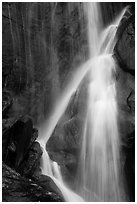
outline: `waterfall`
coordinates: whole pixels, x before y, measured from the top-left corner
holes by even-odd
[[[83,199],[69,188],[68,187],[64,182],[62,177],[60,169],[57,163],[52,161],[51,160],[49,157],[47,152],[45,148],[45,141],[41,140],[39,140],[41,146],[43,150],[43,154],[41,163],[42,173],[43,174],[48,176],[53,180],[60,190],[65,200],[65,201],[70,202],[82,202],[85,200]]]
[[[122,180],[120,176],[119,140],[117,121],[117,107],[115,81],[115,63],[112,56],[114,47],[116,42],[116,31],[118,26],[125,11],[124,9],[113,24],[104,29],[101,20],[101,14],[98,3],[83,3],[86,16],[87,14],[88,29],[89,60],[79,67],[71,77],[71,79],[59,96],[57,100],[50,116],[43,126],[40,129],[40,134],[39,141],[43,149],[42,168],[42,173],[51,177],[61,191],[66,201],[123,201],[123,194],[121,184]],[[83,132],[83,136],[81,150],[78,172],[77,179],[76,193],[69,189],[67,185],[65,184],[61,175],[60,169],[57,163],[51,161],[46,150],[46,144],[53,132],[62,115],[63,115],[67,107],[71,97],[75,92],[86,75],[88,76],[88,97],[87,110]]]
[[[91,58],[98,55],[98,59],[92,62],[89,76],[90,80],[88,87],[88,101],[86,119],[85,125],[83,133],[83,138],[81,150],[81,155],[78,174],[78,191],[83,198],[87,201],[121,201],[123,198],[123,193],[121,187],[122,175],[120,179],[120,175],[119,138],[118,130],[117,119],[117,103],[116,99],[115,76],[115,63],[112,56],[114,47],[116,42],[116,29],[125,11],[123,11],[117,20],[113,24],[109,26],[103,31],[99,14],[99,5],[96,3],[88,3],[84,6],[87,12],[88,24],[89,54]]]

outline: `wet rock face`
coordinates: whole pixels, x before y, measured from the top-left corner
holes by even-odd
[[[115,49],[116,54],[119,64],[123,69],[125,71],[133,75],[135,75],[135,20],[134,9],[136,8],[130,8],[129,11],[126,12],[125,17],[122,21],[121,24],[118,29],[118,41],[116,46]],[[129,13],[130,12],[132,13]]]
[[[2,152],[6,151],[6,156],[7,157],[3,158],[6,162],[8,164],[12,167],[14,167],[17,169],[22,161],[24,156],[26,153],[30,144],[31,139],[33,134],[33,124],[31,119],[27,119],[24,123],[23,118],[22,120],[18,120],[12,127],[7,130],[9,133],[7,144],[7,148],[2,150],[4,151]],[[3,139],[4,141],[5,137],[3,134]]]
[[[35,2],[27,3],[7,3],[2,4],[3,8],[3,50],[3,84],[4,88],[12,91],[16,100],[14,100],[13,107],[14,111],[23,114],[25,113],[31,115],[36,122],[40,121],[49,114],[52,108],[52,104],[58,95],[60,91],[64,86],[67,75],[76,68],[79,64],[85,60],[87,51],[87,42],[84,16],[82,3],[74,3],[76,2],[68,3],[59,2],[33,3]]]
[[[126,192],[129,197],[130,201],[134,202],[135,198],[135,22],[134,9],[134,5],[129,9],[130,13],[126,13],[127,17],[122,20],[121,24],[118,29],[118,41],[114,51],[117,64],[116,70],[117,72],[116,86],[117,90],[118,114],[119,131],[121,142],[121,149],[123,153],[125,158],[124,165],[125,182]]]
[[[40,145],[36,140],[38,136],[38,132],[33,126],[33,121],[27,116],[25,116],[15,121],[14,120],[3,123],[3,164],[2,185],[3,201],[12,202],[31,202],[29,201],[36,202],[52,202],[59,202],[63,201],[63,198],[61,192],[52,180],[52,179],[45,175],[41,175],[40,162],[42,154],[43,153],[41,149]]]
[[[41,181],[37,182],[38,181],[32,181],[31,179],[27,179],[23,177],[12,169],[3,163],[2,168],[3,181],[2,186],[2,201],[5,202],[59,202],[63,201],[63,198],[58,194],[54,192],[47,187],[49,185],[43,185]],[[47,184],[48,183],[52,182],[50,178],[46,179]],[[56,189],[55,184],[53,184]]]
[[[34,128],[33,127],[33,123],[31,119],[29,117],[25,116],[26,117],[22,117],[13,124],[11,126],[5,127],[4,131],[3,132],[3,161],[8,165],[14,169],[15,169],[20,173],[25,176],[30,178],[38,174],[40,174],[41,170],[40,169],[40,160],[42,155],[42,151],[39,143],[34,141],[37,139],[38,135],[38,131]]]
[[[116,82],[117,92],[118,109],[119,113],[119,125],[121,129],[124,128],[125,128],[125,134],[127,131],[127,134],[134,130],[135,122],[135,77],[128,73],[123,71],[119,66],[117,68],[118,78]]]
[[[29,149],[28,153],[25,155],[24,160],[19,167],[18,171],[23,175],[29,178],[31,178],[37,176],[39,173],[40,175],[40,160],[43,152],[42,151],[39,143],[37,142],[33,142],[32,146]]]
[[[88,54],[87,43],[86,23],[83,15],[82,3],[66,3],[62,2],[56,3],[3,3],[3,90],[3,137],[2,141],[3,145],[3,161],[8,165],[20,173],[20,175],[4,164],[3,185],[3,201],[61,201],[59,197],[54,194],[61,194],[50,179],[40,174],[40,160],[42,153],[39,143],[35,141],[38,136],[37,130],[33,128],[32,120],[19,118],[19,114],[24,114],[31,115],[36,123],[42,120],[49,115],[52,108],[52,103],[63,88],[68,74],[80,64],[86,60]],[[130,193],[130,200],[133,200],[134,184],[134,140],[133,138],[131,147],[128,141],[132,134],[134,139],[135,123],[134,125],[135,95],[135,76],[134,78],[135,70],[134,56],[135,48],[134,44],[135,38],[134,11],[124,19],[118,29],[118,41],[115,48],[115,57],[117,64],[117,76],[116,83],[118,104],[120,137],[125,158],[124,170],[127,178],[128,192],[132,189]],[[74,96],[63,117],[55,129],[53,134],[47,144],[47,148],[50,158],[61,166],[62,173],[66,180],[73,182],[76,174],[80,148],[83,121],[84,117],[81,111],[85,105],[82,101],[86,101],[86,95],[77,95]],[[119,11],[125,6],[120,7],[114,3],[106,7],[106,3],[104,3],[104,19],[106,26],[117,14],[117,8]],[[22,180],[22,175],[37,181],[32,183],[27,180]],[[45,196],[43,188],[52,189]],[[110,18],[106,14],[106,10],[113,14]]]
[[[3,147],[2,145],[3,151],[3,160],[6,164],[15,169],[19,172],[26,176],[33,176],[33,174],[39,166],[40,160],[42,153],[39,143],[35,142],[35,141],[38,136],[38,132],[37,130],[33,128],[33,124],[32,119],[28,118],[30,117],[24,116],[26,117],[22,117],[16,121],[12,121],[11,126],[7,119],[7,123],[3,123],[3,136],[2,142],[3,140]]]
[[[135,131],[133,131],[130,135],[129,133],[127,138],[126,144],[123,148],[124,153],[126,156],[125,162],[124,165],[124,170],[126,181],[126,191],[129,196],[129,198],[131,202],[135,202]]]
[[[10,93],[10,92],[3,91],[2,96],[2,118],[4,119],[8,118],[8,114],[10,109],[11,109],[13,103],[13,99]]]
[[[51,159],[59,164],[61,168],[62,174],[67,183],[70,183],[72,188],[74,187],[71,183],[75,182],[75,178],[77,173],[77,166],[78,166],[80,150],[82,137],[84,120],[84,114],[85,110],[83,109],[86,107],[85,100],[86,96],[87,98],[86,92],[87,88],[84,84],[81,89],[73,95],[71,99],[67,109],[57,125],[52,135],[49,139],[47,143],[46,148]]]
[[[127,135],[134,131],[135,118],[135,26],[134,5],[125,13],[125,17],[122,20],[117,33],[118,41],[116,45],[114,50],[116,62],[117,62],[117,67],[116,69],[117,73],[116,86],[117,90],[117,94],[119,113],[119,123],[121,135],[123,134],[127,134]]]
[[[134,167],[134,159],[135,154],[134,147],[134,141],[135,133],[134,135],[135,125],[135,63],[135,59],[134,55],[135,51],[135,46],[134,42],[135,40],[134,17],[134,12],[122,20],[120,27],[118,29],[118,41],[114,50],[116,63],[116,70],[117,74],[116,81],[117,96],[118,108],[118,121],[120,137],[120,142],[121,148],[124,153],[126,159],[125,160],[124,170],[126,177],[126,181],[131,188],[132,193],[128,190],[127,194],[133,194],[129,196],[130,200],[134,200]],[[49,140],[47,144],[47,149],[51,159],[55,161],[60,165],[65,178],[73,180],[76,174],[77,165],[78,161],[78,157],[80,144],[80,139],[81,131],[80,129],[81,125],[80,120],[77,116],[78,111],[78,104],[74,100],[70,107],[76,106],[76,114],[71,117],[66,117],[66,122],[62,122],[57,125],[53,134]],[[128,141],[131,137],[132,134],[132,145],[130,146]],[[130,182],[129,176],[129,172],[131,172],[132,182]],[[77,129],[79,130],[77,133]]]
[[[81,136],[80,129],[80,120],[76,117],[74,117],[64,123],[59,124],[55,129],[55,130],[53,134],[50,138],[47,144],[46,148],[50,157],[52,160],[57,162],[61,167],[63,175],[65,178],[66,179],[72,178],[76,173],[78,157],[78,154],[80,146],[80,134]]]
[[[49,177],[45,175],[39,175],[38,177],[34,178],[35,183],[36,182],[41,186],[46,189],[50,192],[50,191],[54,193],[55,194],[59,195],[59,197],[62,197],[62,201],[64,201],[63,198],[62,194],[60,190],[56,185],[53,180]]]

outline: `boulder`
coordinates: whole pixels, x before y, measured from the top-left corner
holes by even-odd
[[[41,171],[40,170],[40,160],[43,152],[42,151],[39,143],[37,142],[33,142],[32,146],[30,147],[28,152],[24,158],[23,161],[19,167],[18,170],[21,174],[22,175],[26,177],[31,178],[37,176],[38,173],[39,175]]]
[[[3,163],[2,166],[2,201],[5,202],[59,202],[64,201],[62,197],[58,194],[51,190],[51,187],[49,190],[48,186],[44,185],[44,186],[39,183],[41,182],[32,181],[31,179],[27,179],[23,177],[18,173]],[[51,180],[49,177],[48,180]]]
[[[60,190],[56,185],[53,180],[49,177],[45,175],[42,174],[34,178],[35,183],[36,182],[41,186],[49,191],[54,192],[56,194],[61,196],[63,200],[63,196]]]
[[[60,165],[61,169],[62,175],[65,180],[66,181],[72,185],[75,176],[77,172],[77,168],[79,155],[81,138],[81,122],[79,118],[75,116],[69,120],[68,120],[63,123],[64,122],[59,123],[57,127],[55,129],[52,135],[48,141],[46,147],[46,148],[51,159],[51,160],[55,161]]]
[[[47,150],[50,151],[54,150],[55,151],[66,151],[64,152],[75,154],[80,145],[81,127],[81,122],[79,118],[78,117],[74,117],[69,120],[65,121],[64,123],[62,122],[56,126],[56,127],[52,135],[49,139],[47,143]]]
[[[32,120],[28,117],[23,117],[18,120],[10,127],[6,129],[3,133],[3,161],[4,161],[10,166],[16,169],[18,168],[27,152],[29,148],[32,144],[38,135],[35,132],[37,131],[33,129],[33,124]]]

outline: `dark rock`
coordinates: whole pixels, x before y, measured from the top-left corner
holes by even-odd
[[[11,107],[12,107],[13,101],[11,94],[9,92],[3,91],[2,94],[2,117],[3,119],[8,118],[8,113]]]
[[[30,118],[26,119],[27,118],[23,118],[19,120],[10,128],[8,129],[7,130],[3,135],[3,142],[5,144],[3,148],[4,153],[5,151],[7,152],[3,154],[7,156],[3,159],[6,163],[7,164],[17,169],[19,166],[28,150],[28,149],[32,143],[31,139],[33,135],[33,124],[31,119]],[[36,137],[35,135],[34,139]]]
[[[60,195],[63,199],[63,196],[61,192],[54,182],[51,178],[45,175],[39,175],[39,176],[34,178],[34,182],[35,181],[41,186],[44,188],[48,189],[48,190],[53,192],[58,195]]]
[[[13,92],[16,99],[14,101],[12,114],[28,114],[32,116],[36,124],[43,122],[44,118],[48,116],[52,110],[53,101],[64,86],[68,74],[81,64],[87,57],[88,53],[86,31],[86,19],[83,10],[83,3],[51,2],[40,3],[36,4],[33,2],[29,4],[25,2],[19,4],[15,2],[11,3],[3,3],[2,14],[3,18],[2,22],[3,26],[2,44],[3,48],[2,56],[3,64],[3,84],[7,81],[5,86],[11,91]],[[28,20],[30,21],[26,21],[26,15]],[[10,31],[12,26],[12,32]]]
[[[78,163],[81,144],[82,134],[83,132],[84,118],[86,111],[87,88],[87,83],[83,82],[80,88],[72,97],[64,114],[58,123],[52,135],[49,139],[47,143],[46,148],[51,159],[51,160],[55,161],[60,165],[63,178],[63,179],[67,181],[67,183],[72,184],[74,180],[77,172],[77,167]],[[74,187],[71,185],[72,189]]]
[[[70,118],[72,118],[76,116],[77,116],[78,112],[78,95],[79,97],[78,92],[77,90],[75,93],[71,98],[67,108],[65,112],[65,113],[69,115]]]
[[[33,143],[38,137],[38,130],[35,128],[33,128],[33,134],[31,138],[29,147],[31,147],[31,146]]]
[[[7,157],[8,152],[7,149],[8,151],[8,147],[10,140],[11,136],[10,132],[10,128],[16,123],[19,118],[14,117],[10,118],[2,119],[2,158],[4,162]]]
[[[122,140],[129,134],[130,134],[134,131],[135,127],[135,105],[134,107],[135,101],[135,81],[135,77],[133,76],[129,73],[122,70],[120,66],[117,66],[117,71],[118,77],[116,81],[117,98],[118,110],[118,121],[120,134],[123,139]]]
[[[2,129],[4,134],[4,130],[5,131],[10,128],[16,123],[19,118],[20,117],[9,117],[11,118],[2,119]]]
[[[10,130],[8,129],[4,130],[3,129],[2,140],[2,160],[5,161],[6,161],[6,159],[8,155],[8,147],[10,139]]]
[[[135,113],[135,92],[136,91],[132,90],[129,95],[127,99],[127,103],[129,107],[131,112]]]
[[[11,128],[22,116],[19,117],[19,116],[16,117],[15,115],[14,117],[6,118],[7,119],[2,119],[2,145],[3,143],[2,148],[2,156],[4,162],[6,157],[8,151],[7,151],[9,143],[10,143],[11,136],[10,132]]]
[[[124,147],[123,146],[123,150],[125,155],[125,160],[124,169],[126,181],[126,191],[128,196],[129,194],[129,198],[130,202],[134,202],[135,200],[135,131],[131,132],[133,133],[128,134],[126,143]]]
[[[128,72],[133,75],[135,75],[135,17],[134,12],[129,9],[125,15],[125,16],[122,21],[118,29],[118,33],[117,31],[118,37],[118,41],[115,47],[115,51],[116,57],[121,67],[124,71]]]
[[[46,189],[46,184],[44,187],[35,181],[35,182],[30,179],[27,179],[23,177],[18,173],[13,170],[9,167],[3,163],[2,168],[3,172],[2,173],[2,201],[5,202],[59,202],[63,201],[63,198],[58,194],[47,188]],[[51,180],[49,177],[48,180]]]
[[[122,20],[117,32],[118,40],[115,49],[115,56],[118,63],[117,70],[117,75],[116,86],[117,92],[118,112],[118,116],[119,132],[121,141],[122,159],[124,164],[123,167],[125,179],[125,185],[126,193],[128,196],[130,201],[134,202],[135,198],[135,21],[134,4],[126,13],[124,18]]]
[[[48,140],[46,148],[50,157],[53,161],[55,161],[60,165],[63,178],[69,183],[71,182],[71,184],[73,183],[77,168],[79,155],[81,138],[81,122],[79,118],[78,117],[74,117],[69,120],[63,123],[63,122],[56,127],[55,130],[49,140]]]
[[[30,147],[28,152],[24,158],[23,161],[19,167],[18,170],[22,175],[27,177],[30,178],[37,176],[37,174],[40,174],[40,160],[42,155],[42,151],[39,143],[38,142],[34,142],[31,147]]]
[[[115,20],[122,10],[126,8],[127,6],[129,11],[129,7],[131,12],[131,10],[134,10],[135,4],[134,2],[101,2],[99,3],[101,8],[102,13],[102,17],[104,26],[105,28],[108,24],[109,25]]]
[[[76,151],[75,150],[79,148],[80,141],[81,129],[80,123],[80,119],[76,117],[74,117],[69,120],[64,122],[64,123],[59,124],[55,129],[52,135],[47,143],[47,150],[53,150],[58,151],[56,150],[62,151],[60,150],[69,152],[71,153]]]

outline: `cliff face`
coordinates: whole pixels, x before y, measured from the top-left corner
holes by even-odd
[[[82,4],[78,3],[3,3],[2,17],[3,29],[3,51],[2,55],[3,59],[3,72],[2,70],[3,80],[3,159],[4,163],[3,170],[3,201],[64,201],[59,190],[51,179],[41,174],[40,163],[42,152],[40,146],[36,140],[38,136],[37,130],[33,127],[38,125],[49,116],[56,98],[62,89],[70,71],[75,69],[86,57],[86,39],[85,22],[83,13]],[[40,192],[39,188],[47,189],[44,193]],[[18,171],[17,179],[12,175]],[[14,189],[11,183],[12,179],[14,182]],[[29,182],[30,177],[34,185]],[[26,190],[22,191],[26,184]],[[11,179],[7,178],[10,173]],[[25,122],[23,116],[27,117]],[[32,188],[32,186],[36,185],[36,188]],[[28,189],[30,190],[28,195]]]
[[[6,164],[3,169],[4,195],[4,201],[21,201],[18,196],[13,198],[9,197],[5,194],[11,187],[7,188],[5,182],[11,182],[5,179],[9,173],[12,177],[14,173],[11,168],[13,168],[19,173],[18,177],[32,178],[33,181],[41,183],[42,179],[39,167],[42,153],[41,149],[36,139],[38,135],[37,130],[33,127],[38,125],[48,118],[54,105],[54,101],[62,90],[68,79],[69,73],[73,73],[76,68],[88,58],[88,51],[86,27],[87,26],[82,3],[23,3],[3,3],[2,14],[3,18],[2,22],[3,26],[2,45],[3,50],[2,55],[3,70],[2,68],[3,92],[2,98],[3,106],[3,160]],[[123,158],[123,168],[126,176],[127,186],[127,191],[130,195],[130,200],[134,201],[134,151],[135,145],[134,141],[135,137],[134,133],[135,129],[134,119],[135,105],[135,56],[135,27],[134,4],[131,3],[130,11],[122,21],[118,29],[117,35],[118,39],[114,52],[114,56],[117,66],[116,65],[117,74],[116,79],[117,95],[119,114],[118,122],[121,141],[121,147]],[[59,122],[47,144],[47,150],[52,160],[57,161],[61,168],[65,180],[70,181],[71,185],[75,177],[79,153],[81,133],[83,121],[84,106],[86,105],[87,89],[86,85],[83,81],[80,91],[77,91],[73,96],[63,117]],[[123,7],[127,5],[123,3],[101,3],[104,25],[110,23]],[[56,195],[61,194],[53,182],[44,177],[45,183],[44,185],[54,193],[53,200],[57,201],[64,200]],[[45,201],[52,200],[52,194],[50,198],[44,195],[41,201]],[[40,201],[36,195],[37,199],[26,198],[26,201]],[[29,186],[32,184],[27,180],[23,180]],[[28,115],[25,120],[23,115]]]
[[[135,15],[133,7],[132,7],[130,15],[127,18],[123,19],[118,31],[118,40],[117,44],[115,48],[115,52],[116,60],[118,64],[117,69],[117,81],[116,85],[117,91],[117,96],[119,112],[118,123],[119,121],[119,131],[121,139],[121,149],[123,150],[125,158],[124,162],[124,169],[126,181],[126,189],[128,194],[131,201],[134,201],[135,197]]]
[[[14,99],[13,104],[13,114],[29,113],[34,119],[36,123],[41,122],[45,117],[47,118],[52,108],[53,102],[56,98],[63,87],[66,79],[71,70],[74,70],[79,64],[85,60],[87,49],[85,49],[86,43],[86,36],[84,15],[81,3],[26,3],[3,3],[3,90],[8,90]]]

